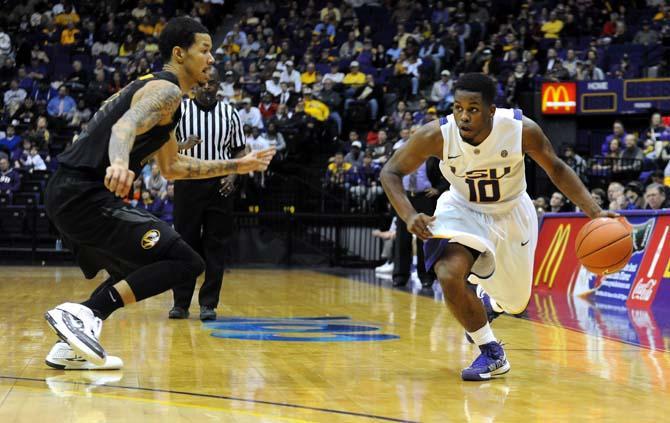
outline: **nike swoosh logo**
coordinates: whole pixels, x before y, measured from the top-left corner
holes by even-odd
[[[109,295],[111,299],[114,303],[117,301],[114,297],[111,291],[108,291]]]
[[[454,159],[462,156],[460,155],[456,156],[448,156],[448,159]]]
[[[524,246],[528,244],[530,240],[528,240],[526,241],[521,243],[521,246]]]

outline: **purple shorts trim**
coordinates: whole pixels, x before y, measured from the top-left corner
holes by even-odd
[[[446,247],[450,241],[449,239],[441,238],[430,238],[429,240],[425,241],[423,245],[424,251],[424,255],[425,267],[426,271],[430,271],[433,267],[436,262],[443,254]]]
[[[423,246],[424,250],[424,262],[426,271],[434,271],[433,267],[437,260],[441,258],[447,246],[451,241],[450,239],[442,238],[432,238],[427,241],[425,241]],[[481,279],[488,279],[493,275],[493,271],[491,274],[484,276],[472,272],[470,273]],[[469,247],[464,246],[474,254],[479,252]],[[475,260],[479,257],[475,256]]]

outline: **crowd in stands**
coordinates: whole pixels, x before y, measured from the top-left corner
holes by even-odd
[[[593,0],[542,2],[527,0],[518,2],[406,0],[278,1],[262,0],[251,4],[222,36],[213,52],[222,81],[217,98],[237,105],[249,147],[259,149],[274,144],[280,151],[268,174],[256,174],[244,181],[242,195],[265,188],[272,173],[307,165],[322,169],[322,189],[347,199],[347,211],[387,210],[378,176],[382,166],[418,126],[448,114],[453,100],[452,84],[463,72],[482,72],[494,78],[498,85],[497,106],[518,108],[522,93],[537,89],[539,81],[596,80],[607,78],[669,77],[670,7],[664,1],[616,2]],[[4,2],[6,15],[0,19],[0,89],[3,93],[0,115],[0,190],[4,193],[21,189],[20,176],[32,171],[53,170],[57,165],[56,155],[83,130],[100,103],[138,76],[162,68],[156,40],[170,16],[186,14],[199,19],[215,33],[226,11],[219,1],[136,0],[101,5],[89,0]],[[670,157],[670,133],[660,114],[652,115],[650,128],[625,128],[617,121],[612,136],[603,141],[600,157],[581,157],[569,146],[562,153],[584,181],[595,188],[616,180],[628,188],[630,181],[644,184],[634,190],[638,199],[646,198],[646,184],[653,179],[663,183],[663,172]],[[171,216],[171,185],[157,190],[151,166],[146,167],[128,202],[164,216]],[[618,199],[603,200],[604,206],[629,207]],[[551,199],[542,209],[554,209]]]

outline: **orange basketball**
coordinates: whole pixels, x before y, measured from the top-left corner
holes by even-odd
[[[627,264],[633,252],[633,244],[630,225],[619,220],[611,218],[598,218],[590,221],[578,232],[575,244],[576,254],[583,266],[593,273],[601,275],[618,272]]]

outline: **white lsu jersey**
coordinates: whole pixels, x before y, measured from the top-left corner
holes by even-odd
[[[509,212],[515,205],[517,201],[526,191],[524,156],[522,150],[522,112],[518,109],[505,109],[497,108],[494,115],[492,131],[484,141],[475,147],[462,140],[453,115],[442,118],[440,122],[443,139],[443,159],[440,165],[441,172],[450,183],[450,196],[458,202],[470,208],[484,213],[497,214]]]

